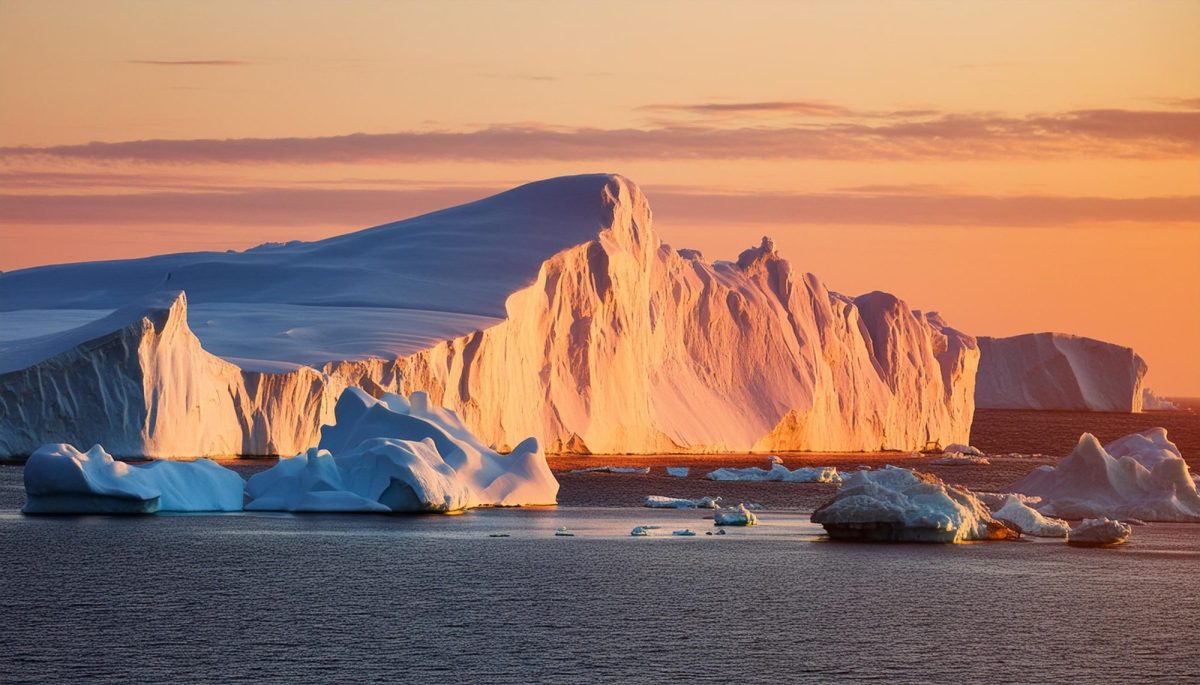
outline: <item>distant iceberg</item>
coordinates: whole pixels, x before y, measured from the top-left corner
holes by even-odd
[[[1042,498],[1036,508],[1043,514],[1072,519],[1107,517],[1122,519],[1134,518],[1150,521],[1200,521],[1200,495],[1177,446],[1169,440],[1165,428],[1156,428],[1126,436],[1103,447],[1093,435],[1084,432],[1072,453],[1053,466],[1041,466],[1011,487],[1013,491]]]
[[[940,457],[934,458],[929,463],[935,465],[990,465],[989,459],[983,456],[953,452],[949,452]]]
[[[609,465],[596,466],[577,469],[567,472],[568,474],[599,473],[627,474],[638,475],[644,475],[650,473],[650,467],[624,467]]]
[[[689,467],[666,467],[667,476],[678,477],[687,477],[689,473]]]
[[[743,504],[738,506],[726,509],[718,509],[714,514],[714,525],[719,526],[749,526],[757,524],[757,516]]]
[[[24,481],[27,498],[23,511],[28,514],[82,514],[86,513],[141,514],[164,512],[236,511],[242,510],[244,481],[238,474],[207,459],[191,461],[159,461],[144,465],[133,465],[115,460],[99,444],[82,453],[70,444],[47,444],[31,454],[24,468]]]
[[[430,405],[426,393],[416,392],[408,398],[389,393],[377,400],[355,387],[344,391],[335,408],[336,424],[323,427],[320,446],[290,458],[281,459],[274,467],[251,477],[247,486],[248,510],[350,512],[449,512],[484,506],[507,506],[555,504],[559,487],[535,438],[525,440],[506,456],[489,449],[465,428],[454,412]]]
[[[757,467],[736,468],[728,467],[715,470],[706,475],[707,479],[717,481],[765,481],[806,483],[810,482],[831,483],[839,483],[843,479],[835,467],[799,467],[794,470],[790,470],[777,461],[772,461],[771,469],[765,469]]]
[[[719,507],[720,497],[710,497],[708,496],[695,499],[675,498],[652,495],[645,498],[644,507],[655,508],[694,508],[715,509]]]
[[[977,540],[997,540],[1017,538],[1017,532],[995,519],[981,501],[969,490],[948,485],[935,476],[888,465],[882,469],[850,473],[835,496],[812,514],[811,520],[822,525],[832,539],[883,542],[938,542],[953,543]]]

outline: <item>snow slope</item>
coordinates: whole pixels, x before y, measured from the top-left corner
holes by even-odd
[[[30,321],[27,310],[62,310],[66,321],[121,312],[37,341],[0,341],[0,455],[28,453],[46,441],[102,442],[119,454],[177,455],[295,453],[312,446],[343,387],[363,387],[372,393],[428,391],[433,404],[453,408],[470,429],[491,445],[507,446],[533,434],[551,451],[630,452],[748,450],[844,450],[913,449],[930,440],[965,443],[974,409],[975,339],[883,292],[851,298],[830,291],[813,275],[796,272],[767,239],[734,262],[705,263],[695,251],[671,249],[654,234],[648,201],[633,183],[617,175],[591,175],[544,180],[461,207],[317,242],[267,246],[241,253],[193,253],[134,260],[53,266],[0,274],[0,323]],[[187,298],[160,292],[185,288]]]
[[[1059,333],[1035,333],[1003,338],[978,337],[980,359],[975,395],[976,405],[981,408],[1051,409],[1129,412],[1141,412],[1143,405],[1142,381],[1147,369],[1146,363],[1130,348],[1083,337]]]

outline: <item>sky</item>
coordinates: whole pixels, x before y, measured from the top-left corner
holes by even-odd
[[[646,190],[664,241],[727,259],[769,234],[796,269],[816,273],[833,289],[849,294],[885,289],[977,336],[1059,330],[1133,346],[1150,363],[1149,384],[1162,394],[1200,396],[1200,39],[1200,2],[583,2],[80,2],[0,0],[0,269],[201,249],[241,249],[267,241],[322,238],[456,204],[542,177],[602,171],[622,173]]]

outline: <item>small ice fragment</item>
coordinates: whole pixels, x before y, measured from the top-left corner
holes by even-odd
[[[684,529],[672,531],[672,535],[677,536],[694,536],[697,534],[690,529]]]
[[[689,467],[667,467],[666,471],[669,476],[676,477],[687,477],[689,472]]]
[[[555,531],[555,536],[566,537],[574,537],[576,534],[565,527],[560,527]]]

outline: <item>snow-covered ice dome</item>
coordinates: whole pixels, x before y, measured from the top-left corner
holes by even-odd
[[[1041,466],[1013,486],[1012,491],[1040,497],[1041,501],[1036,508],[1044,514],[1071,519],[1110,517],[1121,519],[1134,518],[1150,521],[1200,521],[1200,493],[1177,446],[1169,440],[1165,428],[1155,428],[1129,435],[1102,447],[1093,435],[1084,432],[1073,452],[1053,466]]]
[[[47,444],[34,452],[26,462],[23,475],[27,499],[23,512],[32,514],[124,513],[135,514],[162,512],[237,511],[242,510],[244,481],[238,474],[207,459],[191,461],[157,461],[141,466],[114,460],[99,444],[82,453],[70,444]]]
[[[812,521],[823,525],[831,538],[845,540],[895,542],[958,542],[1015,538],[1017,533],[995,519],[979,499],[969,490],[948,485],[935,476],[897,467],[889,466],[882,469],[849,473],[835,497],[812,513]]]
[[[408,399],[389,393],[378,400],[355,388],[345,390],[335,409],[337,424],[323,427],[320,446],[291,458],[282,459],[275,466],[252,477],[246,488],[251,500],[245,508],[255,510],[373,512],[457,511],[480,506],[509,506],[555,504],[559,487],[536,440],[522,441],[510,454],[502,455],[484,445],[464,427],[454,412],[430,404],[426,393],[413,393]]]

